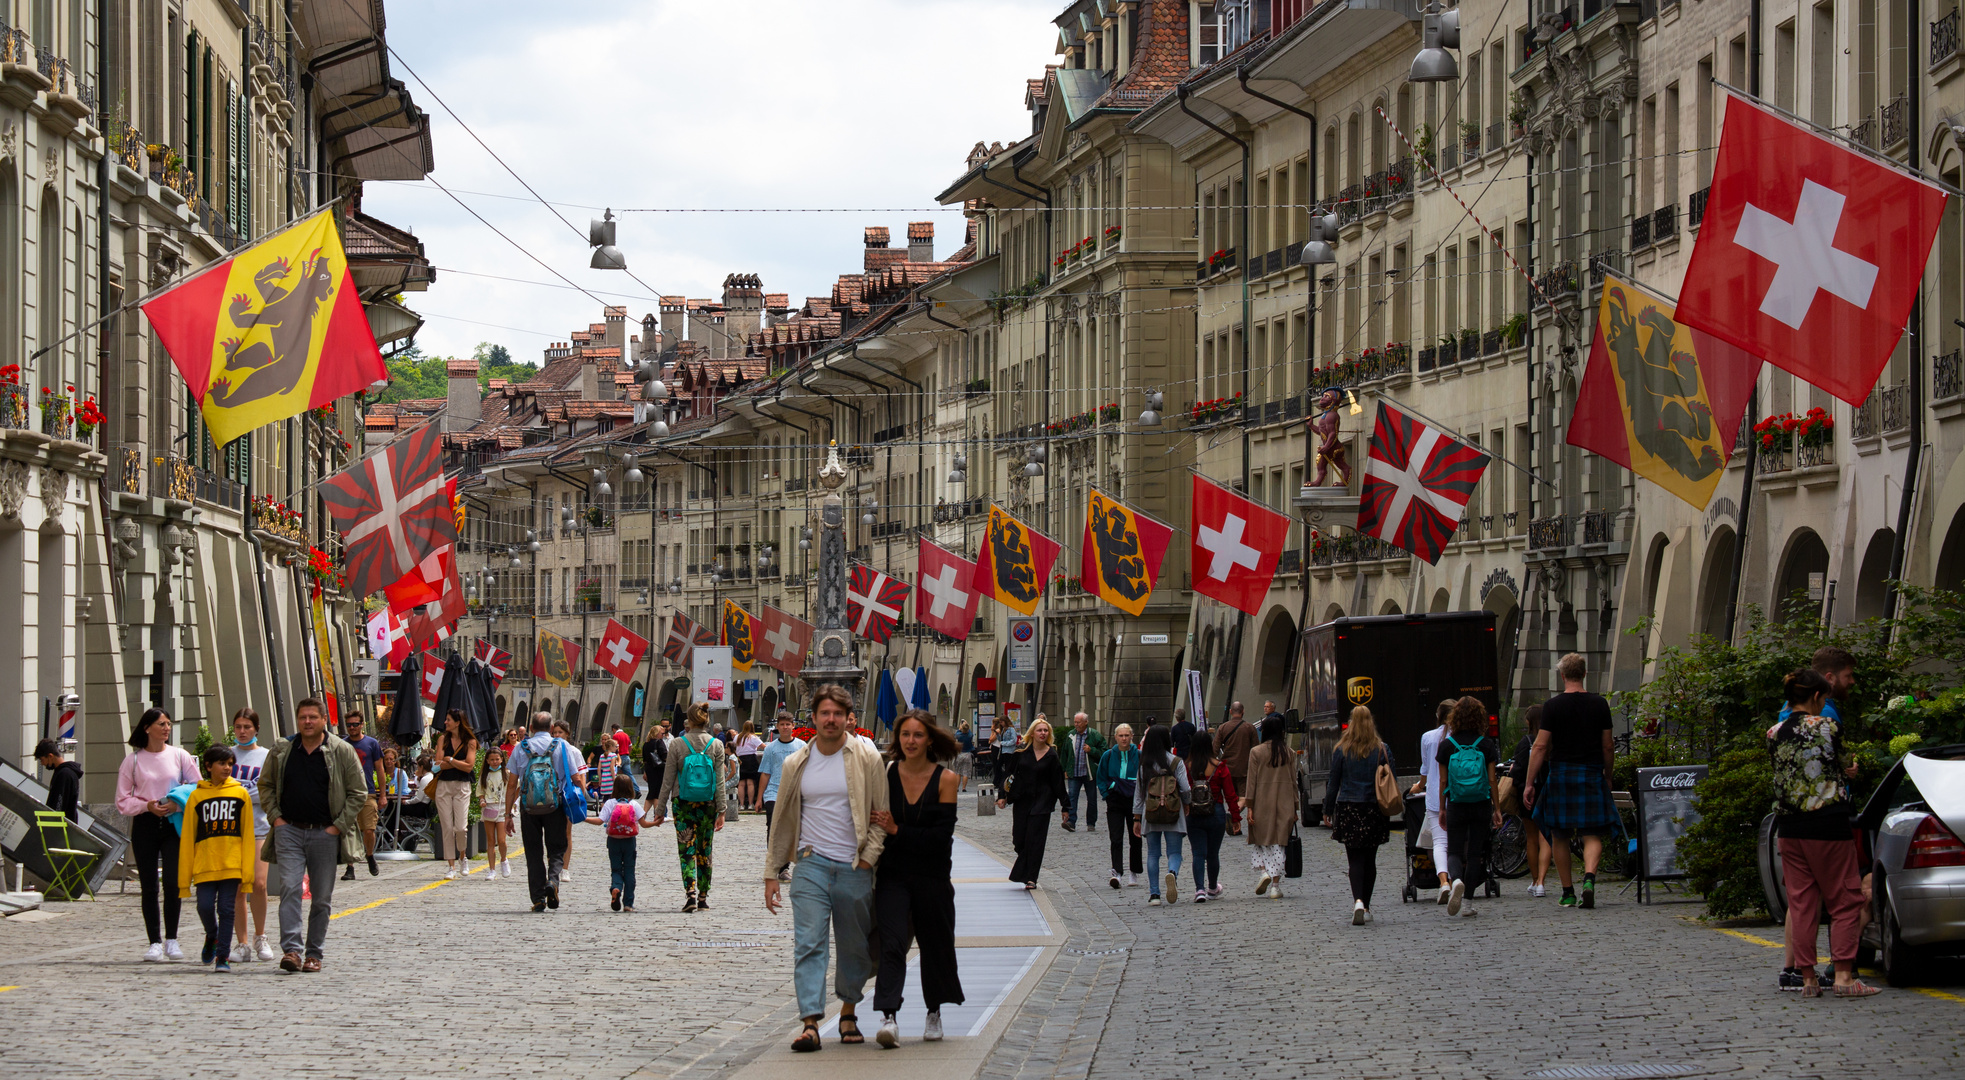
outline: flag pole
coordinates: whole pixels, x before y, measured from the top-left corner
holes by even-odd
[[[1768,101],[1756,94],[1739,88],[1715,77],[1710,80],[1714,85],[1768,112],[1776,114],[1788,120],[1867,158],[1875,163],[1908,178],[1940,189],[1954,196],[1965,197],[1965,190],[1912,168],[1906,168],[1905,163],[1891,158],[1859,141],[1832,128],[1816,123]]]
[[[229,255],[226,259],[216,260],[199,268],[189,276],[157,288],[136,299],[128,301],[93,321],[79,326],[71,332],[49,342],[29,355],[26,363],[30,365],[51,350],[69,340],[87,333],[134,308],[191,281],[232,260]],[[299,226],[334,204],[343,201],[347,196],[338,196],[321,204],[307,217],[280,225],[239,246],[235,251],[253,246],[278,234]]]

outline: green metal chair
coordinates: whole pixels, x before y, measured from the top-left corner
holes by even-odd
[[[54,874],[48,888],[49,897],[59,893],[61,899],[74,900],[85,891],[93,900],[96,896],[87,877],[97,858],[96,853],[72,847],[69,834],[70,820],[60,811],[35,811],[35,817],[39,837]]]

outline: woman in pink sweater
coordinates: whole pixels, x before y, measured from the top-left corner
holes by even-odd
[[[144,920],[149,942],[144,961],[181,960],[184,956],[176,939],[181,901],[177,890],[179,837],[168,816],[178,808],[165,797],[170,790],[181,784],[196,784],[200,778],[196,761],[188,751],[169,743],[174,721],[163,709],[148,709],[133,729],[127,743],[134,749],[119,766],[115,805],[118,811],[131,819],[132,852],[139,875]],[[162,923],[160,928],[160,880],[170,883],[161,890]]]

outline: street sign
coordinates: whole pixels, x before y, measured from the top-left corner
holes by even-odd
[[[1167,645],[1169,640],[1169,635],[1163,633],[1161,634],[1144,634],[1140,635],[1140,644],[1145,645]]]
[[[760,692],[761,688],[761,680],[757,679],[745,679],[743,682],[743,689],[746,694],[756,694]]]
[[[1038,618],[1011,616],[1008,621],[1009,637],[1007,682],[1014,684],[1033,684],[1037,682],[1039,658],[1039,622]]]

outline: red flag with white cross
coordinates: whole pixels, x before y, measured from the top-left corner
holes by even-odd
[[[1290,519],[1197,475],[1193,479],[1191,498],[1190,564],[1194,590],[1253,615],[1259,614],[1287,540]]]
[[[434,652],[423,652],[419,688],[423,699],[433,703],[437,700],[444,680],[446,668],[443,658]]]
[[[1901,169],[1839,145],[1738,94],[1730,95],[1713,179],[1699,235],[1681,289],[1675,319],[1762,358],[1855,405],[1864,402],[1903,334],[1948,197],[1942,189]]]
[[[902,619],[910,586],[864,564],[854,563],[851,569],[847,594],[849,624],[857,635],[875,643],[887,643]]]
[[[650,643],[614,619],[610,619],[595,650],[594,662],[624,683],[632,683],[641,660],[646,654]]]
[[[489,640],[480,638],[477,642],[474,651],[474,658],[484,664],[491,674],[494,688],[502,681],[513,660],[513,654],[492,644]]]
[[[336,527],[343,535],[351,595],[366,596],[411,573],[426,556],[457,541],[455,518],[443,472],[440,424],[431,422],[320,482],[317,489]]]
[[[1490,456],[1444,432],[1420,421],[1381,399],[1366,460],[1357,529],[1436,564],[1458,525]]]
[[[757,622],[763,630],[756,643],[756,660],[790,677],[798,676],[808,653],[815,630],[813,625],[766,603]]]
[[[942,548],[923,537],[919,543],[915,612],[917,621],[950,638],[966,640],[972,629],[981,594],[976,585],[977,565]]]
[[[411,649],[421,649],[444,642],[454,632],[457,622],[468,612],[466,597],[453,560],[449,556],[450,548],[445,548],[440,554],[444,555],[445,569],[439,599],[408,611],[408,638]]]

